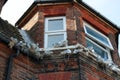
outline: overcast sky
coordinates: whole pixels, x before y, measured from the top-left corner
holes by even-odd
[[[82,0],[84,1],[88,4],[98,12],[107,18],[112,22],[118,26],[120,26],[120,15],[119,17],[120,13],[120,0]]]
[[[8,0],[4,7],[3,8],[2,12],[1,13],[1,17],[6,20],[8,20],[8,22],[14,25],[17,21],[22,15],[29,7],[34,1],[35,0]]]
[[[82,0],[85,2],[93,8],[98,12],[107,18],[112,22],[117,25],[120,26],[120,15],[119,17],[120,13],[120,8],[119,10],[120,6],[120,0]],[[1,15],[2,18],[9,21],[10,23],[14,25],[15,23],[22,15],[29,7],[34,1],[35,0],[8,0],[4,7],[3,8]]]

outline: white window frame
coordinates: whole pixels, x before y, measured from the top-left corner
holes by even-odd
[[[85,32],[87,35],[87,36],[91,37],[91,38],[99,43],[104,46],[110,49],[110,50],[114,50],[112,45],[108,37],[103,34],[94,28],[90,25],[88,23],[84,22],[84,28]],[[86,27],[90,28],[91,29],[102,36],[107,39],[109,46],[108,45],[103,43],[104,42],[100,42],[102,41],[98,39],[93,36],[87,32]]]
[[[45,28],[44,35],[45,33],[44,40],[44,48],[47,48],[48,49],[47,45],[48,47],[48,40],[47,42],[48,38],[49,35],[54,35],[63,34],[64,36],[64,40],[67,40],[66,25],[66,17],[65,16],[62,16],[58,17],[46,17],[45,20]],[[63,30],[58,30],[48,31],[48,26],[49,28],[48,23],[49,20],[54,20],[55,19],[63,19]],[[53,48],[52,46],[51,48]]]
[[[84,20],[83,24],[86,36],[86,39],[93,43],[94,45],[98,46],[98,47],[106,52],[107,52],[108,58],[108,59],[104,61],[107,63],[108,63],[112,62],[111,53],[110,55],[110,50],[114,50],[112,45],[108,37],[103,34],[94,28],[86,22]],[[102,41],[89,34],[86,29],[86,27],[89,27],[91,29],[105,38],[106,38],[110,46],[106,46],[108,45],[102,43]],[[94,43],[94,41],[95,41],[95,42]]]
[[[111,62],[112,60],[110,53],[111,52],[107,49],[105,49],[90,39],[86,37],[86,40],[88,40],[95,45],[101,49],[106,52],[108,57],[107,62]],[[96,53],[96,55],[100,55],[98,54]]]
[[[50,35],[54,35],[63,34],[64,36],[64,40],[66,40],[66,35],[67,37],[66,32],[59,32],[57,33],[53,33],[45,34],[45,48],[47,48],[48,44],[48,40],[47,42],[48,39],[49,34]],[[53,48],[52,46],[51,48]]]

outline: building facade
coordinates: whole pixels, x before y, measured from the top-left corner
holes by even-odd
[[[0,58],[1,60],[0,71],[1,80],[57,80],[119,80],[120,78],[120,69],[119,67],[120,63],[120,59],[118,53],[118,40],[119,28],[89,6],[84,3],[83,1],[79,0],[66,0],[68,1],[62,0],[58,1],[50,0],[35,0],[33,4],[30,7],[16,23],[17,28],[19,28],[19,32],[18,29],[13,29],[16,30],[17,35],[12,35],[7,38],[3,38],[4,36],[8,36],[9,35],[4,33],[4,35],[0,37],[1,41],[0,46]],[[11,31],[10,34],[12,34]]]

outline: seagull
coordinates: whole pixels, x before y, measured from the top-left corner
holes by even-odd
[[[83,49],[76,49],[72,52],[75,54],[83,51]]]
[[[71,54],[73,52],[69,49],[62,51],[61,54]]]

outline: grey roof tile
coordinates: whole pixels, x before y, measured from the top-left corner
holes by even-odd
[[[16,38],[20,41],[23,40],[23,39],[18,30],[18,29],[6,21],[0,18],[0,34],[2,38],[4,36],[5,39],[10,39],[12,37]]]

